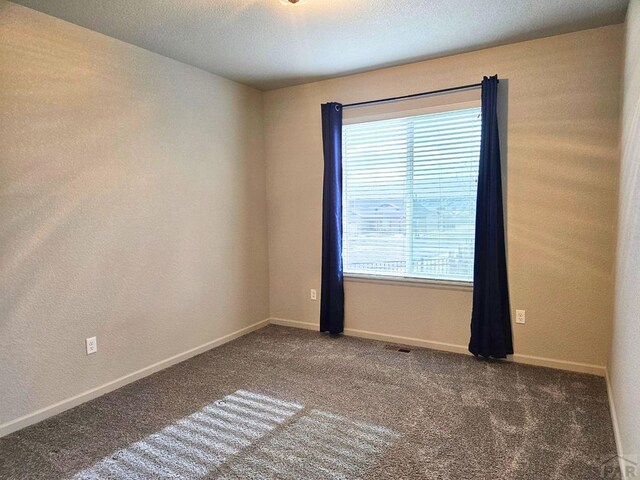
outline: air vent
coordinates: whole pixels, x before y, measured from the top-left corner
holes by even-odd
[[[410,353],[411,351],[409,348],[397,346],[398,345],[386,345],[385,344],[384,349],[396,351],[403,353]]]

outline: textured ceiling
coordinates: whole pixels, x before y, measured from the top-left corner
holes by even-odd
[[[394,65],[496,45],[623,22],[628,0],[308,0],[302,5],[283,5],[280,0],[15,0],[15,2],[223,76],[264,90],[386,66]]]

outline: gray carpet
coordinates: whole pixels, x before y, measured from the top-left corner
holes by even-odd
[[[478,361],[472,357],[413,348],[409,354],[387,349],[383,343],[347,337],[332,338],[313,332],[270,326],[0,440],[0,479],[112,478],[321,479],[594,479],[601,478],[601,464],[616,454],[604,379],[598,377],[508,363]]]

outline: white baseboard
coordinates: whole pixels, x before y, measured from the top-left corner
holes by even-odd
[[[437,350],[470,355],[467,346],[423,339],[393,335],[356,329],[344,328],[345,335],[419,347],[428,348]],[[586,373],[604,377],[606,374],[606,368],[602,366],[588,364],[520,354],[515,354],[509,358],[514,362],[582,373]],[[319,330],[319,324],[279,318],[271,318],[269,323],[277,325],[299,328],[310,330]]]
[[[318,331],[319,329],[319,324],[315,323],[297,321],[279,318],[270,318],[269,320],[270,324],[304,329]]]
[[[344,335],[376,340],[392,343],[426,348],[454,353],[469,354],[467,346],[453,344],[442,342],[420,339],[412,337],[407,337],[373,332],[357,329],[345,328]]]
[[[620,433],[618,419],[616,411],[612,387],[609,374],[608,369],[605,369],[605,377],[608,396],[610,410],[612,423],[613,427],[617,453],[620,464],[620,472],[625,472],[623,463],[624,453]]]
[[[39,422],[74,407],[112,391],[192,357],[233,340],[268,325],[271,320],[265,319],[224,336],[161,361],[84,392],[0,425],[0,438],[13,432]]]
[[[606,367],[597,365],[561,360],[527,355],[519,354],[515,354],[511,357],[514,362],[537,366],[541,366],[551,368],[581,373],[585,373],[603,377],[606,375]]]

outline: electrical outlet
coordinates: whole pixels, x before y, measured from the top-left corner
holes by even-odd
[[[310,292],[310,299],[314,301],[318,300],[317,299],[317,290],[315,289],[311,289]]]
[[[97,352],[97,339],[96,337],[86,338],[86,354],[88,355],[93,354]]]
[[[516,310],[516,323],[521,324],[525,324],[525,310]]]

